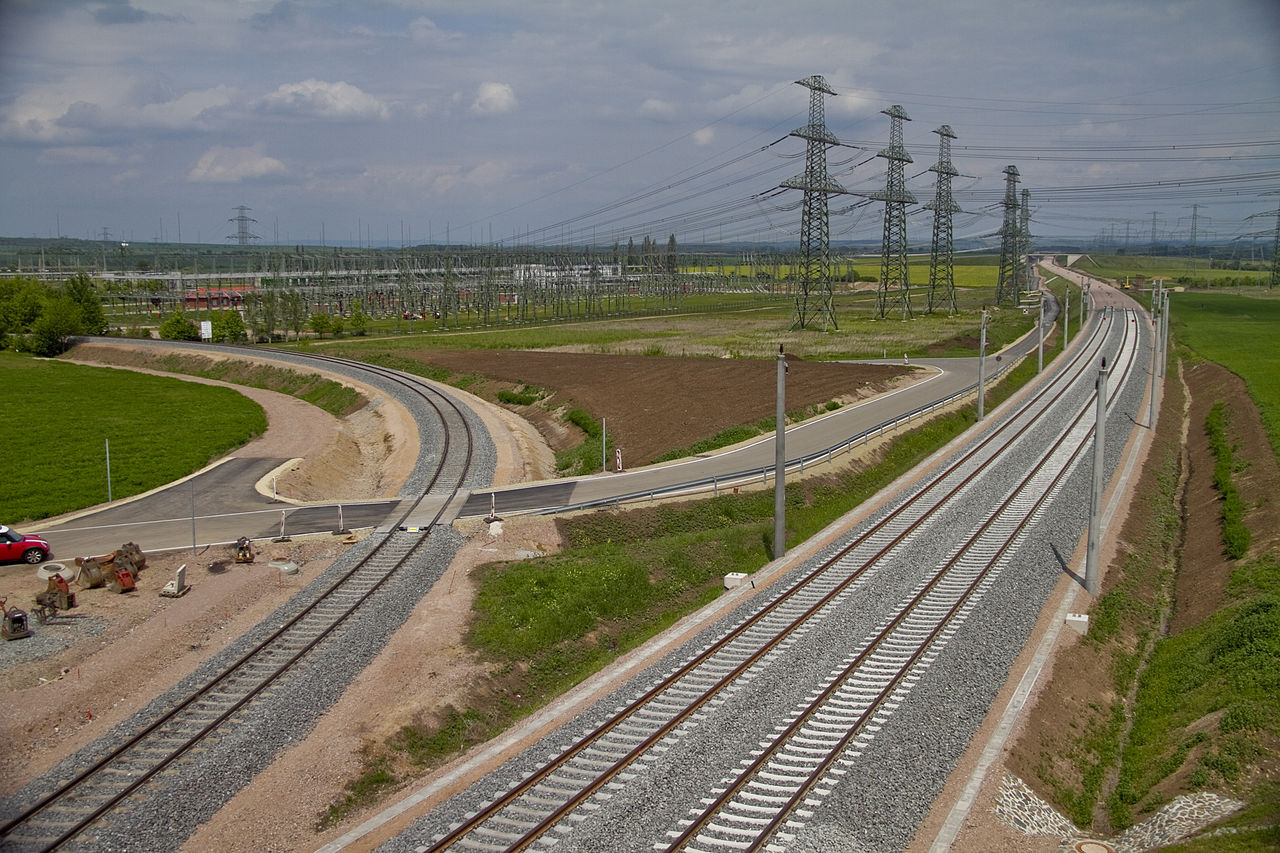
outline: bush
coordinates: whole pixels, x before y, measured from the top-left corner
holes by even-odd
[[[200,331],[195,322],[187,318],[179,311],[173,311],[162,323],[159,328],[159,335],[162,340],[196,341],[200,340]]]

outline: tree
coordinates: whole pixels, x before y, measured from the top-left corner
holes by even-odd
[[[276,328],[279,324],[280,310],[280,298],[276,291],[268,288],[261,293],[259,303],[258,322],[255,328],[255,338],[265,338],[268,342],[273,339]]]
[[[246,339],[246,325],[238,311],[231,309],[214,312],[211,318],[211,335],[214,342],[238,343]]]
[[[159,328],[159,337],[164,340],[197,341],[201,339],[199,328],[195,322],[185,317],[181,311],[174,311],[162,322]]]
[[[371,317],[363,311],[361,307],[357,306],[350,317],[350,322],[351,334],[354,336],[364,336],[368,333],[368,329],[371,322]]]
[[[332,331],[333,327],[332,318],[327,313],[320,312],[311,315],[308,321],[308,326],[318,337],[323,338],[326,333]]]
[[[293,331],[295,339],[300,339],[301,331],[305,327],[308,317],[305,300],[302,294],[295,290],[289,290],[281,297],[282,307],[282,312],[286,329]]]
[[[80,271],[64,282],[63,291],[79,306],[81,334],[102,335],[107,331],[108,327],[101,301],[92,279],[85,272]]]
[[[48,357],[55,357],[69,350],[72,339],[81,332],[81,309],[71,297],[65,293],[56,296],[47,303],[39,317],[32,324],[28,347],[35,354]]]
[[[8,345],[9,336],[27,333],[43,311],[47,300],[47,290],[37,279],[22,277],[0,279],[0,349]]]

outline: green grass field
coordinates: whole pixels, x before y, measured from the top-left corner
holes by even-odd
[[[1243,280],[1258,284],[1265,284],[1270,272],[1255,270],[1237,270],[1218,268],[1210,268],[1208,258],[1195,259],[1189,270],[1186,257],[1090,254],[1077,260],[1073,268],[1091,274],[1123,282],[1127,277],[1164,278],[1175,284],[1180,279],[1186,277],[1198,282],[1197,287],[1209,287],[1216,281],[1231,280]]]
[[[108,368],[89,367],[0,352],[0,369],[15,404],[0,422],[0,445],[5,446],[8,465],[0,501],[0,522],[16,525],[107,501],[107,446],[109,441],[112,497],[118,499],[140,493],[180,478],[266,430],[266,418],[260,406],[232,390]]]
[[[1259,409],[1273,449],[1280,458],[1280,342],[1280,299],[1262,299],[1231,294],[1190,291],[1171,295],[1171,313],[1175,337],[1202,357],[1223,365],[1244,379],[1252,398]]]

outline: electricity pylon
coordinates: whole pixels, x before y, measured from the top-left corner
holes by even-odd
[[[1018,294],[1031,292],[1034,278],[1031,267],[1030,256],[1031,243],[1030,224],[1030,191],[1024,188],[1021,192],[1021,204],[1019,216],[1018,283]]]
[[[1006,191],[1003,203],[1004,213],[1003,223],[1000,230],[1001,242],[1001,251],[1000,264],[996,289],[996,304],[1001,306],[1015,302],[1018,297],[1018,259],[1021,241],[1018,220],[1019,207],[1017,189],[1019,171],[1015,165],[1010,165],[1002,172],[1006,177]]]
[[[795,136],[806,140],[805,173],[781,183],[780,187],[803,190],[801,230],[802,260],[800,275],[800,290],[796,297],[796,310],[793,328],[803,329],[820,320],[824,331],[837,329],[833,300],[830,263],[828,195],[848,192],[840,184],[828,176],[826,166],[826,147],[838,144],[838,139],[824,127],[823,95],[836,95],[821,75],[814,75],[794,82],[810,90],[809,124],[790,132]]]
[[[877,297],[877,317],[884,318],[890,308],[900,307],[903,319],[911,316],[906,230],[906,205],[915,203],[916,199],[905,187],[904,165],[914,161],[905,149],[902,139],[902,122],[910,118],[899,104],[880,111],[891,118],[890,145],[876,155],[888,161],[886,186],[883,191],[869,196],[871,199],[885,201],[880,280]]]
[[[945,308],[950,315],[957,311],[954,279],[953,258],[953,226],[952,215],[961,209],[954,201],[951,189],[951,178],[959,174],[952,164],[950,158],[950,140],[957,137],[949,126],[944,124],[933,132],[939,135],[940,139],[938,163],[929,169],[938,175],[934,201],[924,206],[934,211],[928,299],[926,313],[931,314],[937,308]]]
[[[247,215],[251,208],[241,205],[234,208],[237,212],[237,216],[227,221],[236,223],[238,232],[234,235],[228,235],[227,240],[236,239],[239,246],[250,245],[251,240],[261,239],[258,235],[252,233],[249,228],[249,224],[258,222]]]

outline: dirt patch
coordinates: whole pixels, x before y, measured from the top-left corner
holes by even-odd
[[[730,359],[590,354],[562,352],[464,350],[421,350],[402,353],[407,357],[463,375],[476,374],[513,385],[529,385],[554,392],[542,408],[565,406],[581,408],[597,419],[606,418],[608,431],[631,465],[646,464],[661,454],[733,427],[775,415],[776,365],[767,359]],[[834,400],[846,404],[881,392],[915,371],[906,366],[815,362],[790,359],[786,383],[788,412]],[[558,436],[544,417],[536,422],[552,447],[576,445],[581,436]]]
[[[557,551],[562,546],[553,518],[525,517],[506,521],[497,533],[477,519],[460,525],[469,538],[443,577],[436,583],[385,648],[318,723],[306,740],[284,753],[191,838],[183,849],[252,853],[262,850],[311,850],[347,830],[363,817],[352,814],[340,828],[317,834],[316,826],[328,805],[342,799],[345,783],[361,774],[365,748],[382,743],[405,725],[431,719],[451,706],[461,709],[473,703],[476,684],[490,682],[490,667],[462,643],[475,593],[470,574],[480,564]],[[422,781],[412,774],[382,804]],[[403,766],[394,768],[401,775],[413,769]]]
[[[1228,435],[1241,466],[1232,477],[1249,512],[1249,526],[1254,533],[1250,553],[1256,555],[1274,549],[1280,542],[1280,511],[1274,499],[1280,487],[1280,475],[1258,412],[1247,392],[1244,381],[1220,365],[1204,361],[1187,370],[1187,380],[1193,391],[1189,409],[1188,447],[1189,469],[1183,517],[1188,523],[1175,590],[1170,633],[1178,633],[1200,623],[1222,605],[1224,589],[1234,564],[1225,558],[1219,522],[1222,502],[1213,484],[1214,458],[1210,450],[1205,424],[1210,409],[1218,402],[1224,403],[1228,416]]]
[[[59,638],[67,645],[61,652],[41,657],[30,655],[37,638],[10,641],[5,652],[24,656],[0,671],[0,742],[5,744],[10,767],[0,780],[0,797],[9,795],[67,755],[83,747],[138,710],[257,623],[323,570],[347,545],[328,536],[261,548],[253,564],[236,564],[232,547],[213,547],[194,555],[189,551],[148,555],[147,568],[140,574],[135,591],[118,595],[107,588],[76,590],[78,606],[44,625],[31,618],[35,633]],[[29,609],[33,594],[45,584],[36,578],[36,567],[24,565],[0,565],[0,598]],[[181,598],[163,598],[158,593],[184,563],[191,591]],[[287,576],[267,564],[272,560],[291,560],[300,566],[299,574]]]

